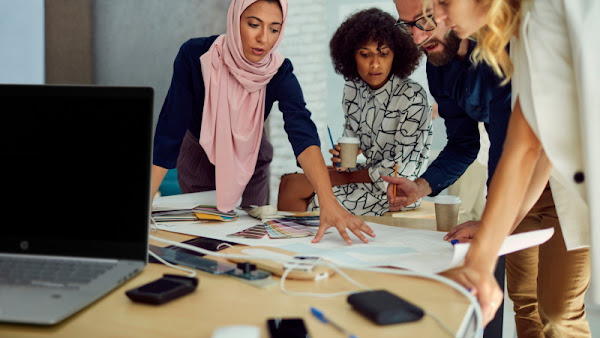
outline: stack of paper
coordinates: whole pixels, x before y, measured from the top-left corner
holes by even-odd
[[[191,209],[178,209],[176,210],[153,210],[152,215],[153,219],[157,222],[166,222],[187,221],[197,221],[198,219],[192,211]]]
[[[198,205],[190,209],[180,208],[182,209],[167,208],[154,208],[152,212],[152,216],[156,222],[172,222],[185,221],[189,222],[200,221],[233,221],[237,219],[237,215],[233,210],[225,213],[221,212],[213,205]]]
[[[235,211],[223,212],[219,211],[216,206],[208,205],[198,205],[191,210],[197,218],[197,219],[204,220],[229,221],[233,221],[238,219],[237,215]]]

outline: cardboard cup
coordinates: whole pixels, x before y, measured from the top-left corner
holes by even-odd
[[[360,140],[356,137],[342,137],[338,139],[338,143],[341,149],[339,156],[341,160],[340,166],[344,168],[352,168],[356,167],[356,163]]]
[[[458,215],[461,202],[460,198],[458,196],[446,195],[438,196],[434,198],[436,218],[437,231],[442,231],[447,232],[457,225],[458,221]]]

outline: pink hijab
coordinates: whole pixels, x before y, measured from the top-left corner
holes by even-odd
[[[286,19],[288,4],[287,0],[279,0],[282,8],[283,20],[279,37],[270,52],[258,63],[248,61],[243,54],[240,30],[240,21],[243,11],[258,0],[233,0],[228,11],[226,34],[218,37],[207,52],[200,57],[204,82],[206,88],[200,139],[200,143],[212,164],[216,167],[216,186],[217,208],[223,212],[232,210],[242,194],[254,171],[261,142],[264,120],[266,86],[277,72],[284,60],[283,56],[275,50],[282,38]]]

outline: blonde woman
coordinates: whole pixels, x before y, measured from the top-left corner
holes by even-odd
[[[432,0],[434,7],[435,20],[444,22],[462,38],[474,35],[479,43],[474,55],[475,61],[486,62],[512,83],[513,109],[502,156],[490,185],[486,208],[463,266],[443,273],[471,290],[477,295],[487,320],[491,319],[501,302],[503,296],[492,274],[499,249],[504,238],[511,233],[542,194],[549,181],[560,224],[549,242],[540,247],[538,277],[533,296],[538,298],[542,334],[553,336],[590,336],[589,327],[585,319],[583,299],[589,280],[590,201],[592,173],[593,168],[599,169],[597,160],[584,157],[584,151],[592,138],[598,138],[592,132],[592,121],[597,118],[598,94],[598,70],[599,49],[594,36],[600,29],[597,18],[600,14],[600,4],[592,0],[479,0]],[[547,316],[557,312],[552,309],[566,303],[569,307],[562,307],[569,318]],[[511,41],[510,56],[504,47]],[[521,271],[522,275],[537,271]]]

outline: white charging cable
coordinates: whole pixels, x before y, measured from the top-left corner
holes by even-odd
[[[195,277],[196,275],[196,271],[180,266],[174,265],[157,255],[153,252],[149,250],[148,249],[148,253],[154,258],[160,262],[172,268],[188,272],[189,273],[188,277]]]
[[[483,318],[480,306],[476,298],[467,290],[461,285],[445,277],[439,275],[423,273],[405,270],[386,268],[362,267],[357,267],[335,264],[322,260],[314,265],[328,266],[334,269],[350,282],[363,290],[369,290],[371,289],[355,281],[340,269],[340,267],[360,271],[367,271],[409,276],[431,279],[442,283],[455,289],[469,300],[474,311],[476,322],[476,336],[482,336],[483,332]],[[291,259],[283,259],[278,256],[258,255],[251,255],[227,254],[211,251],[184,243],[173,241],[150,235],[150,239],[207,255],[224,258],[248,260],[249,259],[274,261],[283,264],[288,263],[295,264]],[[286,290],[283,284],[287,276],[293,267],[285,270],[281,278],[280,287],[285,294],[297,296],[332,297],[354,293],[357,291],[325,294],[313,293],[302,293]],[[442,321],[433,313],[427,311],[427,314],[440,324],[440,326],[452,336],[456,334]]]
[[[332,297],[336,297],[356,293],[356,291],[347,291],[332,293],[323,293],[301,292],[296,292],[287,290],[284,285],[286,279],[288,275],[295,267],[291,266],[285,269],[281,277],[280,284],[280,289],[286,294],[294,296],[308,296],[325,298]],[[328,262],[321,261],[314,264],[317,266],[325,266],[329,267],[333,269],[351,283],[359,288],[363,290],[372,290],[372,289],[360,283],[353,279],[349,276],[342,270],[336,265]]]
[[[455,289],[469,300],[473,309],[476,319],[476,331],[475,336],[479,337],[483,335],[483,317],[482,312],[476,297],[475,297],[466,289],[461,285],[452,280],[437,274],[430,274],[404,270],[385,268],[362,267],[358,268],[349,266],[343,266],[344,268],[365,271],[377,272],[424,278],[426,278],[440,282],[449,286]],[[446,331],[452,336],[456,335],[438,316],[429,311],[425,312],[430,316]]]

